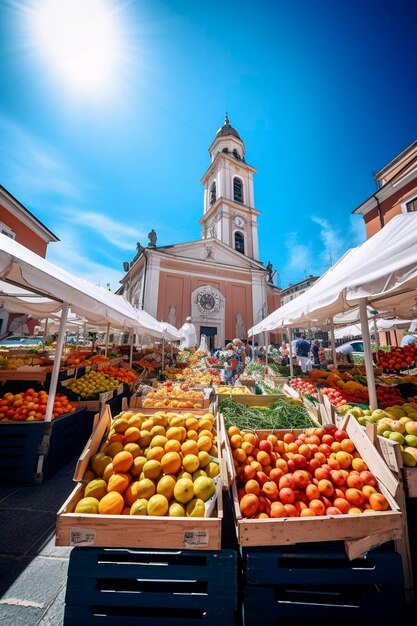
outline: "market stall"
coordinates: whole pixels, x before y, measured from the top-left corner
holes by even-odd
[[[65,337],[65,328],[71,304],[72,312],[82,316],[94,323],[108,326],[110,322],[115,327],[137,332],[160,332],[160,324],[155,320],[144,319],[127,301],[106,289],[97,286],[75,276],[34,253],[10,238],[0,235],[0,276],[2,280],[2,304],[14,311],[30,311],[35,314],[42,315],[60,312],[61,318],[44,412],[38,418],[35,412],[35,419],[43,420],[41,443],[31,442],[39,455],[35,474],[38,480],[43,480],[43,469],[45,458],[51,454],[50,449],[56,420],[61,414],[60,397],[56,395]],[[25,440],[35,429],[30,430],[32,424],[25,419],[22,423],[12,428],[25,428]],[[6,440],[11,430],[11,424],[0,422],[1,434]],[[20,446],[16,461],[18,465],[23,463],[26,458],[25,446]],[[14,402],[16,407],[24,401],[18,397]],[[29,448],[32,446],[29,436]],[[12,436],[19,439],[19,434]],[[67,419],[63,415],[60,420]],[[28,474],[32,477],[32,469]],[[6,444],[5,449],[11,449]]]

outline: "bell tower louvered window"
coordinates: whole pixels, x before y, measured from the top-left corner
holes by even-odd
[[[244,236],[240,232],[236,232],[234,236],[235,250],[243,254],[245,254]]]
[[[243,184],[240,178],[235,177],[233,180],[233,197],[234,201],[238,202],[243,203],[244,200],[243,195]]]

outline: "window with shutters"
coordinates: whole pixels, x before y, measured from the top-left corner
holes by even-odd
[[[235,246],[235,250],[243,254],[245,253],[244,238],[244,236],[239,232],[235,232],[234,239]]]
[[[243,203],[244,200],[243,195],[243,184],[240,178],[234,177],[233,182],[233,195],[234,201],[238,202]]]
[[[406,211],[407,212],[417,212],[417,196],[411,200],[405,203]]]
[[[5,235],[13,239],[15,239],[15,233],[7,226],[4,223],[0,222],[0,233]]]
[[[210,205],[214,204],[214,203],[216,200],[216,183],[217,182],[213,181],[210,187],[210,192],[209,196],[210,200]]]

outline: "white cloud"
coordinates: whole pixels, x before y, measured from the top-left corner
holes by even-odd
[[[62,234],[62,240],[48,245],[47,259],[77,276],[85,279],[95,284],[99,284],[106,287],[109,282],[112,291],[116,291],[119,286],[119,282],[124,273],[120,262],[120,270],[102,264],[94,261],[91,257],[87,256],[81,248],[80,239],[77,233],[70,229],[66,229]]]
[[[344,248],[344,242],[339,228],[332,227],[326,219],[315,216],[311,216],[311,220],[318,225],[320,229],[318,234],[322,244],[322,248],[320,252],[320,257],[324,265],[327,267],[335,262],[341,254]]]
[[[143,231],[124,224],[119,221],[114,220],[107,216],[93,211],[85,211],[74,208],[64,209],[62,217],[65,217],[66,221],[73,224],[81,224],[84,228],[94,230],[95,233],[113,245],[125,250],[134,251],[137,240],[145,241],[147,237]]]
[[[76,175],[66,163],[63,157],[53,148],[40,141],[31,135],[24,129],[0,114],[0,168],[2,172],[2,179],[8,181],[10,192],[34,203],[38,203],[49,200],[57,195],[69,199],[80,199],[80,193]]]

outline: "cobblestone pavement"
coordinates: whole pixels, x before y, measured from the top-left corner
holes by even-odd
[[[0,626],[62,626],[64,615],[64,603],[69,556],[71,548],[56,547],[54,538],[56,513],[74,487],[73,477],[75,461],[62,469],[53,477],[41,485],[18,487],[0,486]]]

